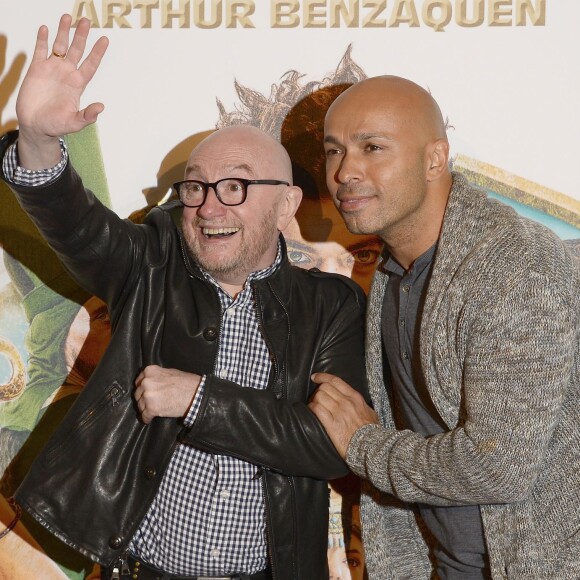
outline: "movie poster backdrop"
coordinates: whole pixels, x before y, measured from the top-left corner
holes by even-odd
[[[300,267],[339,272],[355,279],[366,291],[381,254],[381,241],[373,236],[354,236],[347,231],[326,190],[321,139],[325,110],[341,91],[364,78],[381,74],[406,76],[432,92],[447,119],[454,168],[518,211],[550,227],[576,251],[580,244],[580,195],[576,173],[579,154],[580,117],[577,113],[580,3],[573,0],[53,0],[0,0],[0,131],[17,128],[14,99],[30,60],[38,25],[47,23],[53,38],[61,12],[91,19],[93,41],[104,33],[112,42],[100,70],[84,95],[84,103],[103,101],[106,107],[96,126],[66,138],[72,160],[90,189],[119,215],[140,222],[150,208],[171,198],[171,184],[182,178],[185,162],[193,146],[214,129],[244,122],[268,131],[286,146],[294,163],[294,177],[305,193],[298,215],[285,232],[290,260]],[[0,183],[0,533],[14,518],[12,495],[32,461],[88,379],[108,342],[111,327],[105,304],[74,284],[4,185]],[[25,516],[12,531],[0,539],[0,580],[98,578],[98,568],[60,543]],[[359,580],[365,577],[358,506],[358,480],[349,476],[330,485],[328,558],[331,578]]]

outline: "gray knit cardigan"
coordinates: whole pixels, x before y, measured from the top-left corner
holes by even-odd
[[[381,305],[388,277],[380,267],[375,275],[368,304],[367,365],[371,395],[382,425],[366,425],[357,431],[348,448],[347,461],[352,470],[367,480],[361,502],[364,545],[370,580],[427,580],[433,575],[428,550],[416,523],[412,502],[444,506],[479,504],[494,578],[568,580],[580,578],[580,384],[578,334],[580,323],[580,276],[578,266],[559,239],[543,226],[519,216],[510,207],[489,199],[483,191],[470,185],[462,175],[455,173],[422,318],[420,351],[422,367],[432,400],[450,430],[426,439],[411,431],[395,431],[388,388],[384,385],[381,343]]]

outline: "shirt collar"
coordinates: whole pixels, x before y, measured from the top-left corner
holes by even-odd
[[[231,304],[235,303],[240,306],[251,306],[251,281],[256,280],[263,279],[268,277],[275,273],[279,268],[282,261],[282,248],[280,240],[278,240],[277,251],[276,257],[273,263],[269,266],[263,269],[250,273],[241,292],[233,299],[227,294],[211,274],[200,268],[204,277],[217,288],[221,298],[227,297],[227,302]]]
[[[385,261],[382,269],[386,272],[402,277],[408,274],[412,275],[417,275],[425,269],[433,261],[437,247],[437,242],[415,260],[409,270],[405,270],[389,253],[385,257]]]

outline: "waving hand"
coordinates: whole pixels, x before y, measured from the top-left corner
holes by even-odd
[[[108,45],[108,38],[101,37],[82,61],[90,28],[90,22],[86,19],[80,20],[70,44],[71,15],[66,14],[61,17],[57,34],[51,50],[48,49],[48,30],[46,26],[40,27],[31,64],[22,84],[17,101],[16,108],[20,129],[18,148],[21,165],[29,169],[45,169],[55,164],[60,157],[58,137],[67,134],[77,132],[95,121],[104,108],[103,103],[94,103],[80,109],[80,100],[84,90],[95,74]]]

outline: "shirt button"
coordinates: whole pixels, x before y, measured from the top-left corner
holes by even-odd
[[[210,553],[211,557],[215,558],[219,557],[220,553],[220,550],[216,548],[213,548]]]
[[[230,491],[228,489],[224,489],[220,491],[220,497],[223,499],[229,499],[230,495]]]
[[[402,289],[404,293],[409,293],[410,289],[410,285],[407,284],[403,286]]]
[[[405,321],[404,319],[400,319],[399,324],[400,322],[400,326],[404,327],[405,325]]]
[[[228,371],[226,368],[222,368],[219,372],[219,378],[224,379],[226,379],[228,375]]]
[[[402,353],[402,357],[404,360],[408,360],[409,356],[407,352],[406,351]]]

